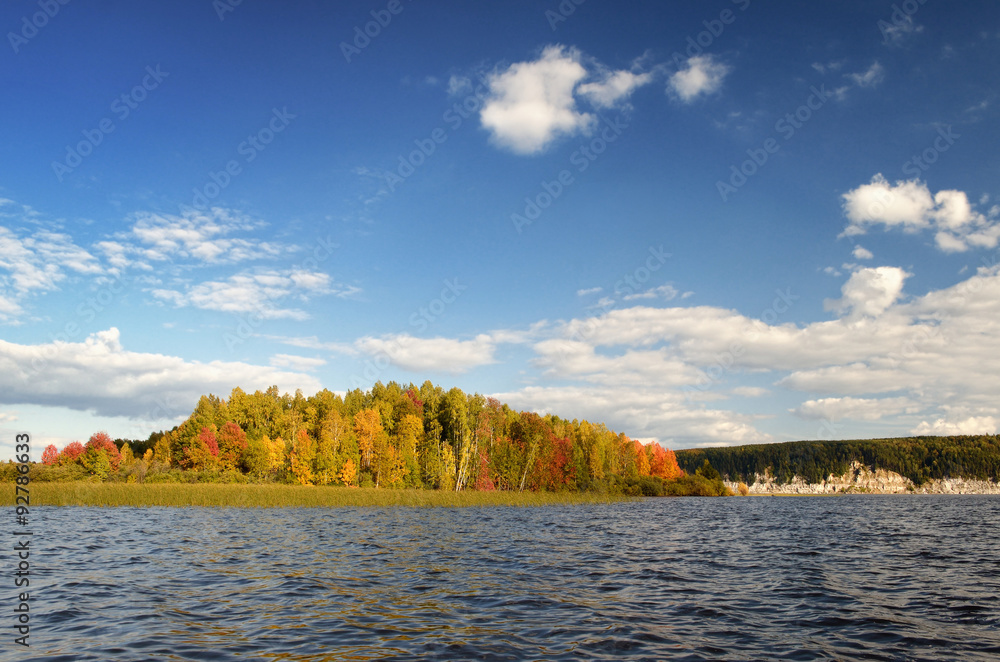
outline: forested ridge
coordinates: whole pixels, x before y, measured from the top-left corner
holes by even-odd
[[[931,479],[962,478],[1000,481],[1000,435],[938,437],[931,436],[862,440],[807,441],[685,450],[676,451],[676,457],[681,468],[691,472],[707,460],[725,478],[752,484],[756,475],[763,475],[768,469],[778,483],[789,483],[794,475],[810,483],[818,483],[831,475],[843,475],[854,460],[873,469],[883,469],[903,475],[919,486]]]
[[[187,420],[169,431],[154,433],[146,440],[113,440],[105,433],[95,433],[86,443],[72,442],[62,449],[46,447],[38,475],[39,480],[83,479],[134,482],[267,482],[390,488],[427,488],[445,490],[587,490],[637,494],[666,494],[665,483],[681,480],[696,492],[724,492],[723,485],[708,490],[701,476],[684,476],[673,453],[657,443],[643,444],[600,424],[514,410],[494,399],[453,389],[446,391],[428,381],[421,386],[377,383],[369,391],[351,390],[343,397],[326,389],[308,398],[300,392],[280,394],[276,386],[249,394],[236,387],[227,399],[204,394]]]

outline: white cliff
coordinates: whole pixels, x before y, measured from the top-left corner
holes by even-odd
[[[830,475],[819,483],[808,483],[797,475],[788,483],[777,483],[769,471],[762,475],[757,473],[754,483],[749,486],[749,494],[801,494],[805,495],[866,493],[883,494],[1000,494],[1000,483],[973,479],[955,478],[930,480],[918,487],[909,479],[897,473],[881,469],[873,470],[855,460],[846,473],[838,476]],[[738,493],[738,483],[726,481],[727,485],[734,493]]]

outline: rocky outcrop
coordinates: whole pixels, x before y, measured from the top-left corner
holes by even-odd
[[[797,475],[788,483],[777,483],[769,471],[762,475],[757,474],[754,483],[748,487],[750,494],[849,494],[853,493],[894,494],[1000,494],[1000,483],[972,479],[954,478],[931,480],[918,487],[909,479],[897,473],[881,469],[872,469],[855,461],[847,472],[839,476],[831,475],[819,483],[808,483]],[[734,492],[738,494],[738,483],[726,481],[726,485]]]

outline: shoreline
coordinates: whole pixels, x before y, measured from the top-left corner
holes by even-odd
[[[490,507],[499,506],[532,507],[554,505],[577,505],[626,502],[636,497],[580,492],[518,492],[440,491],[432,490],[359,488],[270,484],[213,483],[206,484],[151,483],[39,482],[30,484],[31,506],[138,507],[230,507],[253,508],[304,507]],[[10,489],[0,500],[0,505],[14,505],[14,490]]]

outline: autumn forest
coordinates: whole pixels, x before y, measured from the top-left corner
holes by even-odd
[[[279,393],[277,387],[249,394],[235,387],[227,400],[213,395],[203,395],[187,420],[169,431],[154,433],[146,440],[113,440],[104,432],[95,433],[86,443],[72,442],[61,449],[46,447],[36,479],[61,481],[82,479],[141,483],[164,482],[245,482],[390,488],[427,488],[440,490],[593,491],[625,494],[724,493],[723,486],[681,471],[673,452],[656,443],[644,444],[595,423],[515,411],[494,398],[467,394],[456,388],[446,391],[428,381],[421,386],[376,383],[370,391],[352,390],[343,397],[326,389],[310,397]]]

